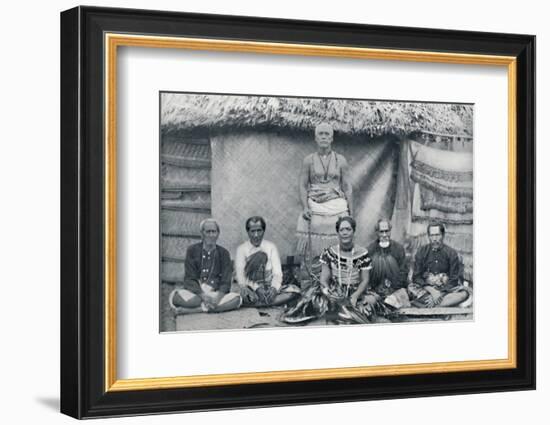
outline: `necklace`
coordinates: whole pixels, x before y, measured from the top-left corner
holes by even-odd
[[[328,162],[326,166],[321,156],[322,155],[318,153],[318,157],[321,163],[324,173],[324,180],[325,182],[328,181],[328,176],[330,165],[332,158],[332,151],[328,154],[323,156],[329,156]]]
[[[351,284],[351,276],[353,269],[354,247],[352,248],[351,253],[351,258],[346,258],[347,272],[347,284],[342,282],[341,258],[342,260],[341,254],[340,243],[338,246],[338,253],[337,251],[338,259],[338,279],[340,284],[342,284],[346,285],[348,292]]]
[[[339,246],[343,252],[349,252],[353,250],[354,248],[354,244],[352,243],[349,247],[349,249],[345,249],[340,243]]]

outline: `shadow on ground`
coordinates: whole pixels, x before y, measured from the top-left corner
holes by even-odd
[[[35,400],[40,404],[48,408],[56,411],[59,412],[60,408],[60,401],[58,397],[37,397]]]

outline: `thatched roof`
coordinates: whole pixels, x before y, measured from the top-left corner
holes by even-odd
[[[164,131],[203,128],[222,128],[243,129],[268,127],[276,127],[294,130],[311,130],[320,122],[325,121],[331,123],[337,132],[354,135],[359,134],[374,136],[389,134],[403,135],[423,131],[463,135],[472,135],[473,105],[377,101],[299,98],[256,96],[214,95],[185,94],[181,93],[163,93],[161,97],[161,124]]]

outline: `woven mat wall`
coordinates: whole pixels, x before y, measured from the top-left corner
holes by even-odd
[[[295,254],[296,239],[295,235],[297,219],[302,210],[299,195],[299,174],[304,157],[317,149],[311,133],[286,135],[273,132],[242,132],[216,136],[211,138],[212,160],[212,214],[220,222],[221,232],[219,243],[228,249],[233,258],[238,245],[247,239],[244,221],[251,215],[261,215],[266,219],[268,227],[265,238],[277,244],[284,263],[286,256]],[[371,141],[349,138],[345,139],[335,136],[334,150],[344,155],[350,165],[350,175],[353,185],[356,210],[355,215],[358,221],[357,243],[365,245],[374,238],[374,223],[382,216],[391,216],[395,191],[395,175],[398,145],[388,140]]]
[[[182,283],[184,276],[184,260],[188,246],[200,240],[199,222],[211,215],[210,185],[211,152],[209,139],[191,134],[186,135],[163,135],[161,154],[162,165],[161,170],[161,210],[160,219],[162,238],[162,255],[161,274],[163,282]]]
[[[468,281],[473,281],[473,227],[472,222],[473,216],[472,212],[454,213],[445,213],[433,209],[421,211],[419,207],[420,202],[418,188],[415,182],[410,177],[412,169],[411,164],[410,148],[409,144],[413,144],[417,150],[421,148],[419,144],[413,141],[403,141],[401,146],[399,170],[396,207],[394,211],[392,236],[399,241],[405,243],[408,252],[413,256],[418,247],[429,242],[426,233],[430,217],[436,217],[446,225],[446,233],[445,242],[457,251],[461,257],[464,265],[464,276]],[[472,167],[471,163],[461,164],[453,163],[453,151],[439,153],[441,155],[435,157],[440,163],[440,168],[463,166]],[[470,152],[462,150],[460,152],[465,155],[471,155],[472,146],[469,145]],[[468,181],[467,186],[471,192],[473,186],[473,181]],[[430,151],[434,151],[433,146],[430,145]],[[451,222],[450,217],[454,219],[455,223]],[[437,161],[434,165],[438,166]]]

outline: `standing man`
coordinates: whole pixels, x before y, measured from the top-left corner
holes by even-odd
[[[264,239],[266,224],[265,220],[259,216],[254,216],[247,219],[245,226],[249,240],[243,243],[237,248],[235,261],[236,275],[244,305],[260,307],[261,306],[277,306],[285,304],[295,297],[299,291],[294,285],[282,286],[283,275],[280,257],[276,245],[269,241]]]
[[[169,301],[176,314],[185,314],[203,312],[221,312],[236,309],[240,307],[242,300],[239,294],[230,292],[232,275],[232,266],[229,252],[224,248],[216,244],[220,231],[219,224],[212,218],[201,221],[200,226],[202,242],[192,245],[187,249],[185,263],[185,275],[182,289],[176,289],[170,294]]]
[[[298,218],[297,227],[297,254],[303,258],[307,255],[312,259],[319,256],[327,248],[338,243],[338,236],[335,230],[335,224],[339,217],[353,215],[353,204],[352,187],[349,177],[349,167],[346,158],[332,149],[334,133],[332,125],[325,123],[320,123],[315,128],[316,152],[308,155],[303,160],[299,183],[300,197],[303,210]]]
[[[408,271],[408,264],[403,246],[397,242],[391,239],[391,232],[392,226],[390,221],[386,219],[380,219],[376,224],[375,229],[378,236],[377,240],[370,244],[367,249],[372,261],[372,267],[370,280],[372,290],[380,296],[384,298],[389,296],[400,290],[401,297],[408,298],[406,292]]]
[[[408,289],[413,298],[412,303],[420,307],[446,307],[455,306],[466,300],[469,295],[469,290],[462,285],[461,264],[458,254],[454,249],[444,244],[445,228],[441,222],[431,222],[427,227],[429,243],[421,247],[417,251],[415,258],[414,272],[411,284]]]

